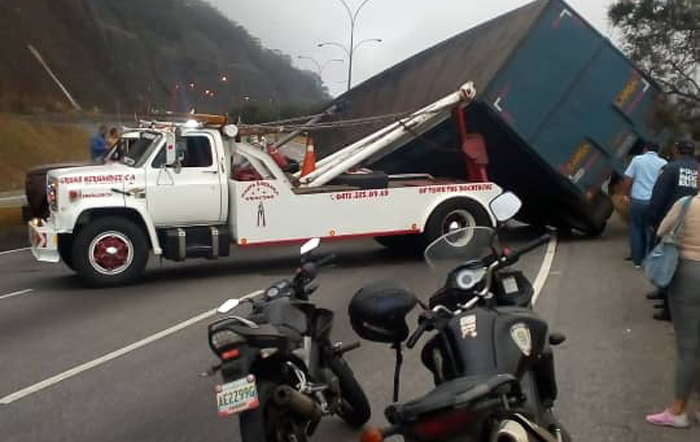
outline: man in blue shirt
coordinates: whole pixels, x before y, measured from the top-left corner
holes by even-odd
[[[649,144],[644,148],[644,153],[633,158],[625,173],[625,183],[623,187],[625,193],[629,193],[630,199],[630,214],[629,237],[631,253],[631,259],[636,267],[640,268],[646,255],[651,238],[648,229],[647,215],[653,189],[662,169],[668,163],[658,155],[659,146],[655,144]]]
[[[90,152],[92,161],[95,162],[99,160],[104,156],[107,151],[107,145],[106,140],[107,132],[107,128],[104,124],[99,127],[98,133],[91,138],[90,145]]]

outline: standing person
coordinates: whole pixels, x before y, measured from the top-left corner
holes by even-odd
[[[657,230],[662,220],[676,201],[685,196],[695,196],[698,192],[698,162],[695,157],[695,144],[691,141],[687,140],[676,143],[674,151],[675,159],[664,168],[653,190],[648,212],[648,219],[649,225],[654,232]],[[664,300],[663,309],[654,315],[654,319],[661,320],[670,320],[671,316],[666,298],[665,291],[660,289],[647,295],[647,299],[658,300]]]
[[[633,158],[625,173],[625,179],[623,185],[623,192],[631,197],[630,210],[629,238],[630,244],[630,256],[636,268],[640,268],[648,250],[650,240],[648,230],[647,213],[654,186],[662,168],[666,165],[666,161],[658,155],[659,145],[651,143],[646,145],[642,154]]]
[[[111,150],[119,141],[119,137],[120,138],[118,129],[116,127],[112,127],[109,131],[106,144],[107,144],[107,150]]]
[[[658,230],[658,236],[663,236],[669,233],[682,213],[684,205],[688,205],[683,224],[677,239],[680,257],[677,269],[668,291],[668,297],[673,320],[677,345],[677,357],[675,373],[675,398],[671,405],[660,413],[647,416],[646,420],[655,425],[684,428],[689,426],[686,409],[696,378],[700,356],[700,283],[700,196],[683,197],[677,201],[662,221]],[[700,413],[696,414],[700,419]]]
[[[92,138],[90,142],[90,152],[92,161],[97,161],[102,158],[107,151],[107,142],[106,138],[107,134],[107,128],[105,125],[101,125],[97,133]]]

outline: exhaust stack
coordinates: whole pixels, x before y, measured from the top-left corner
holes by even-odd
[[[288,386],[284,385],[277,388],[274,393],[273,398],[274,402],[278,407],[287,409],[295,415],[303,420],[307,420],[313,423],[318,422],[321,418],[323,413],[320,407],[317,403],[307,396]]]

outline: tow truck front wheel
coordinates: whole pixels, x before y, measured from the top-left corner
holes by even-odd
[[[97,218],[82,228],[76,236],[73,245],[73,265],[80,276],[88,285],[100,287],[122,285],[130,283],[137,279],[144,271],[148,257],[147,240],[144,233],[139,226],[128,219],[117,217]]]

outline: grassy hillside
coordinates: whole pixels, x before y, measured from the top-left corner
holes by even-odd
[[[224,111],[248,102],[269,103],[308,103],[328,98],[318,78],[292,67],[290,57],[265,48],[240,25],[232,22],[203,0],[1,0],[0,6],[0,63],[0,109],[19,111],[64,109],[68,104],[56,86],[27,49],[29,43],[36,48],[83,108],[125,112],[142,111],[147,105],[164,111],[174,107],[184,111],[195,105],[199,111]],[[214,96],[204,94],[206,90],[214,91]]]
[[[0,147],[0,191],[13,190],[19,190],[24,188],[25,171],[36,165],[59,162],[85,160],[89,159],[88,149],[89,143],[89,133],[80,126],[75,125],[40,123],[5,114],[0,114],[0,139],[3,143]]]

